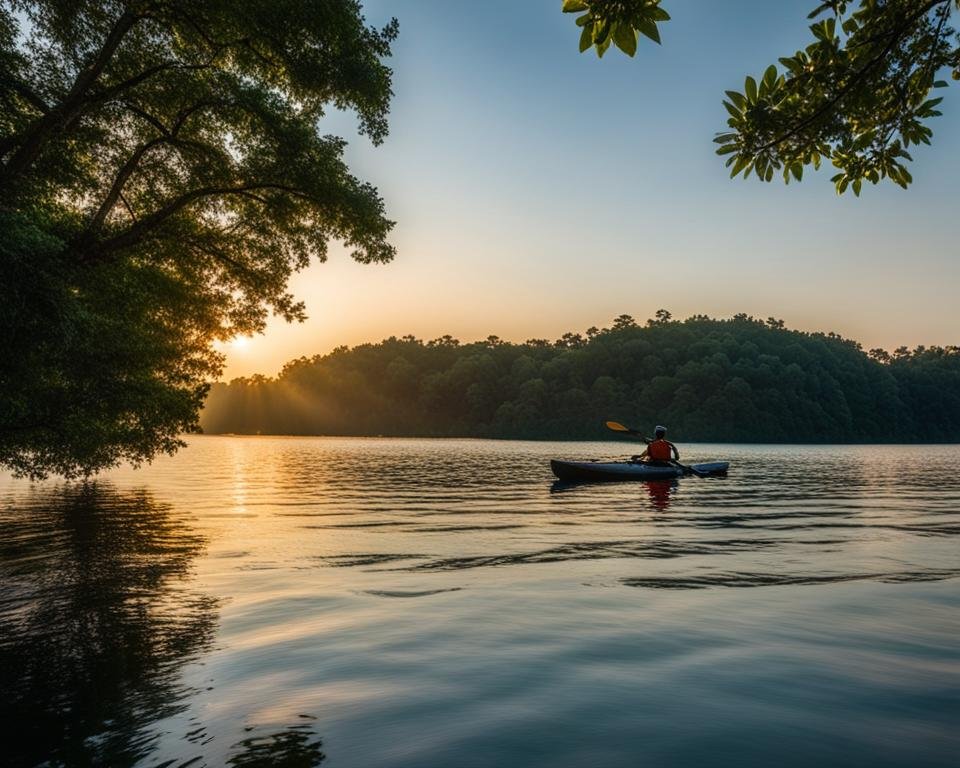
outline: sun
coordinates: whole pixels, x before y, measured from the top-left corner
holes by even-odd
[[[251,341],[250,337],[246,336],[236,336],[229,341],[229,345],[231,349],[238,351],[245,349],[249,345]]]

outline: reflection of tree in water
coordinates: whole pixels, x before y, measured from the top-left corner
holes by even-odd
[[[280,765],[284,768],[314,768],[326,758],[321,749],[322,743],[309,725],[301,724],[263,736],[252,736],[234,745],[234,750],[238,750],[226,763],[235,768],[276,768]]]
[[[146,493],[123,493],[96,483],[36,495],[0,512],[0,662],[0,716],[10,735],[2,746],[5,765],[130,765],[151,751],[156,736],[147,728],[152,722],[182,710],[188,691],[178,682],[181,668],[210,646],[217,625],[216,600],[188,588],[187,579],[193,559],[202,551],[205,541]]]

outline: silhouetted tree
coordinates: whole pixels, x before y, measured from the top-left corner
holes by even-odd
[[[179,0],[24,0],[0,5],[0,284],[4,287],[0,309],[0,463],[30,476],[84,474],[126,459],[135,463],[182,445],[178,435],[195,427],[209,380],[219,375],[223,360],[211,343],[261,330],[270,311],[292,320],[304,317],[303,306],[286,291],[289,274],[324,256],[331,237],[344,241],[359,262],[389,262],[395,252],[386,239],[391,227],[376,189],[352,176],[343,159],[345,141],[320,133],[320,119],[331,106],[354,109],[362,131],[378,144],[386,135],[392,73],[383,62],[398,31],[395,21],[378,31],[366,25],[354,0],[242,0],[208,3]]]
[[[651,324],[654,323],[665,323],[669,322],[672,318],[672,314],[668,311],[664,309],[658,309],[655,313],[655,318],[647,322]]]
[[[206,431],[320,434],[456,435],[537,438],[593,438],[605,436],[599,424],[607,417],[644,425],[666,420],[680,440],[809,441],[960,440],[960,355],[955,347],[865,354],[859,344],[832,333],[804,333],[787,329],[781,320],[761,321],[744,314],[722,321],[699,315],[676,322],[663,310],[645,326],[614,321],[612,330],[563,335],[557,344],[534,338],[523,344],[485,341],[459,345],[390,339],[289,363],[277,379],[250,378],[213,386],[202,420]]]

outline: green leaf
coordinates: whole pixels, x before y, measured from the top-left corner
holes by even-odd
[[[736,157],[736,161],[734,162],[730,177],[733,178],[746,168],[752,164],[749,156],[740,154]]]
[[[853,181],[852,186],[855,196],[859,197],[861,192],[862,184],[862,179],[858,178]]]
[[[793,74],[796,75],[800,74],[803,70],[803,63],[795,57],[782,57],[778,60],[785,68]]]
[[[627,24],[620,24],[615,28],[613,36],[614,42],[624,53],[631,57],[635,55],[637,48],[637,34],[632,27]]]
[[[724,92],[735,106],[742,111],[744,110],[748,103],[745,97],[736,91],[728,90]]]
[[[589,7],[584,0],[563,0],[562,8],[562,12],[567,13],[572,13],[584,11],[588,11]]]
[[[762,81],[767,91],[771,91],[777,80],[777,70],[775,65],[770,65],[765,72]]]
[[[661,41],[658,29],[655,22],[646,19],[642,19],[637,22],[637,29],[644,35],[658,44],[661,44]]]
[[[875,130],[868,130],[856,138],[853,144],[853,149],[860,151],[866,149],[874,140],[876,136]]]
[[[593,36],[591,26],[586,26],[582,29],[579,45],[579,49],[581,53],[585,51],[591,47],[593,43]]]
[[[593,40],[595,45],[600,46],[609,40],[611,29],[611,24],[609,20],[602,19],[598,23],[594,25],[594,33]]]
[[[745,94],[750,104],[754,104],[757,102],[758,94],[758,87],[756,82],[752,76],[747,76],[745,83]]]
[[[789,165],[789,170],[796,180],[801,181],[803,173],[803,165],[798,162]]]
[[[724,100],[722,103],[727,110],[730,115],[735,118],[742,118],[742,112],[738,109],[728,102]]]
[[[765,155],[761,155],[756,158],[755,165],[758,177],[763,178],[766,176],[769,160],[769,158]]]

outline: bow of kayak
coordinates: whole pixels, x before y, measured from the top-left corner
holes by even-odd
[[[677,478],[686,474],[682,469],[672,466],[657,466],[636,462],[574,462],[551,460],[551,469],[558,479],[564,482],[590,482],[644,480],[661,480]],[[713,476],[726,474],[729,466],[729,462],[714,462],[690,465],[699,476]]]

